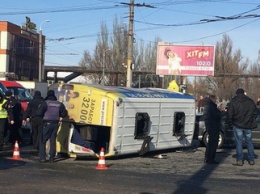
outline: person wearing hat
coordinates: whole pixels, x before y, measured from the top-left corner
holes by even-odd
[[[50,149],[49,153],[50,157],[50,162],[53,164],[56,153],[56,140],[58,128],[62,118],[67,117],[68,114],[64,104],[58,101],[53,90],[49,90],[45,99],[41,104],[37,112],[37,116],[42,117],[43,119],[43,130],[41,140],[40,139],[39,152],[40,162],[42,163],[46,161],[46,144],[49,139],[50,141]]]
[[[27,124],[25,123],[27,122],[31,122],[32,133],[31,135],[33,146],[34,148],[38,150],[39,148],[40,135],[42,134],[42,130],[43,126],[42,117],[37,116],[37,111],[39,107],[43,100],[43,98],[40,91],[35,91],[34,94],[33,99],[29,102],[26,110],[23,116],[23,125]]]
[[[21,119],[21,113],[22,109],[21,104],[18,100],[15,99],[11,90],[9,90],[5,92],[6,101],[7,100],[3,106],[7,111],[8,113],[8,119],[10,128],[9,141],[10,143],[15,144],[16,141],[18,141],[18,143],[21,143],[22,139],[20,132],[22,122]]]
[[[254,147],[252,141],[252,135],[251,130],[257,127],[256,119],[257,115],[257,108],[254,101],[246,95],[245,94],[244,89],[241,88],[237,89],[236,94],[232,99],[228,105],[227,113],[229,126],[230,125],[233,129],[234,137],[235,137],[236,147],[236,162],[232,165],[243,166],[244,162],[243,145],[243,137],[245,140],[248,152],[248,156],[247,158],[248,162],[251,166],[255,164],[254,158],[255,159]]]

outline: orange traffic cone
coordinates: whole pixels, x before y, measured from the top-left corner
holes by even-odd
[[[15,160],[21,160],[22,158],[20,156],[19,145],[17,140],[15,143],[13,155],[12,159]]]
[[[105,163],[104,148],[103,149],[102,147],[100,152],[98,164],[95,168],[95,169],[100,170],[107,170],[108,168]]]

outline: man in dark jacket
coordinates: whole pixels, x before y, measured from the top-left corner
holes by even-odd
[[[37,116],[43,117],[43,129],[42,138],[40,142],[39,151],[40,162],[45,162],[46,160],[46,143],[50,138],[50,154],[49,152],[50,158],[50,162],[54,162],[54,160],[56,153],[56,140],[59,124],[62,120],[62,118],[67,117],[67,111],[63,103],[62,103],[58,101],[53,90],[49,90],[47,94],[47,96],[40,106],[37,112]]]
[[[251,131],[252,129],[257,127],[256,119],[257,115],[257,109],[255,104],[253,100],[244,94],[244,90],[242,88],[238,88],[236,92],[236,96],[232,99],[228,105],[228,121],[230,125],[231,126],[232,126],[235,139],[236,143],[236,161],[234,165],[242,166],[244,164],[243,145],[243,136],[244,138],[247,146],[248,152],[248,162],[251,166],[255,164],[254,159],[255,158],[254,149],[252,141],[252,136]]]
[[[8,113],[8,118],[10,126],[10,130],[9,139],[10,143],[15,144],[16,141],[18,141],[18,143],[21,143],[22,139],[20,134],[21,124],[22,124],[21,113],[22,108],[20,102],[14,98],[12,91],[9,90],[5,92],[5,94],[7,101],[3,106],[7,111]]]
[[[43,98],[40,91],[35,91],[33,98],[29,103],[23,117],[23,125],[27,124],[25,123],[31,121],[32,135],[32,137],[33,147],[38,150],[39,148],[40,135],[42,134],[42,130],[43,126],[42,117],[37,116],[37,112],[39,107],[43,100]]]
[[[204,118],[206,129],[209,135],[208,137],[209,137],[208,143],[206,147],[205,158],[204,162],[210,164],[218,164],[218,163],[215,159],[216,151],[218,146],[219,136],[219,132],[221,125],[221,112],[217,107],[216,100],[216,96],[214,95],[210,95],[210,96],[205,98],[204,101],[204,105],[205,107],[203,115],[204,115]]]

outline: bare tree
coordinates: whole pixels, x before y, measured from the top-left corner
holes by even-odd
[[[260,98],[260,92],[258,88],[260,88],[260,78],[252,78],[248,79],[248,92],[251,97],[252,97],[256,102],[259,96]],[[258,52],[258,58],[250,67],[248,72],[249,76],[250,74],[255,75],[260,75],[260,49]]]
[[[127,50],[128,46],[127,43],[128,37],[126,25],[121,21],[115,18],[113,28],[113,33],[109,34],[107,28],[106,24],[102,21],[100,32],[98,35],[98,39],[95,48],[93,56],[90,56],[89,52],[85,51],[82,59],[80,62],[80,66],[85,67],[91,69],[99,70],[99,72],[104,70],[105,74],[105,85],[118,85],[125,84],[126,76],[126,66]],[[135,65],[135,70],[155,71],[156,67],[157,43],[161,39],[156,38],[154,42],[150,42],[146,46],[142,40],[134,45],[133,61]],[[102,74],[96,73],[94,76],[97,84],[102,82]],[[144,75],[150,79],[155,79],[156,75]]]
[[[83,57],[80,61],[79,64],[81,67],[85,67],[91,69],[93,69],[92,64],[92,59],[90,54],[89,51],[86,50],[85,52],[84,50]]]
[[[215,75],[223,75],[219,77],[211,77],[201,78],[200,83],[197,83],[197,88],[205,88],[206,83],[206,89],[208,93],[212,93],[217,94],[220,100],[225,99],[231,99],[235,92],[238,87],[245,87],[245,80],[242,80],[241,77],[235,76],[226,76],[224,75],[237,74],[241,74],[241,75],[245,74],[248,66],[249,62],[248,60],[243,61],[240,49],[234,51],[232,41],[229,36],[223,35],[222,41],[216,43],[215,56]],[[202,93],[204,91],[199,91]]]
[[[88,68],[93,70],[97,70],[97,73],[91,75],[95,78],[95,82],[100,84],[103,80],[106,85],[118,85],[120,79],[126,79],[121,77],[117,72],[122,72],[126,71],[125,67],[122,66],[125,62],[127,53],[127,30],[123,22],[118,22],[117,17],[114,22],[113,33],[109,34],[106,24],[103,21],[101,24],[100,32],[98,35],[98,39],[95,47],[93,56],[90,56],[89,52],[85,51],[82,59],[80,62],[80,66]],[[103,78],[103,72],[105,75]],[[123,77],[125,77],[124,73],[123,73]]]
[[[145,44],[143,40],[140,41],[134,45],[134,56],[135,70],[139,73],[136,75],[134,75],[133,81],[137,82],[147,83],[147,86],[152,87],[150,86],[156,87],[160,87],[159,84],[160,80],[158,75],[155,75],[157,59],[157,44],[162,40],[158,37],[156,37],[154,41],[147,44]],[[142,71],[146,71],[155,72],[151,74],[143,74]]]
[[[122,72],[122,74],[116,73],[118,74],[108,74],[107,76],[109,85],[120,85],[120,83],[124,80],[125,82],[126,74],[126,68],[124,65],[126,64],[127,52],[127,29],[125,23],[124,23],[116,18],[115,18],[113,26],[113,36],[111,36],[110,41],[110,49],[111,57],[109,61],[109,66],[107,67],[115,72]]]

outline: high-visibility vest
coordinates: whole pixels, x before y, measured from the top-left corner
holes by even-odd
[[[3,108],[2,109],[2,105],[8,100],[4,99],[2,103],[0,103],[0,119],[3,118],[7,118],[8,116],[7,110]]]

